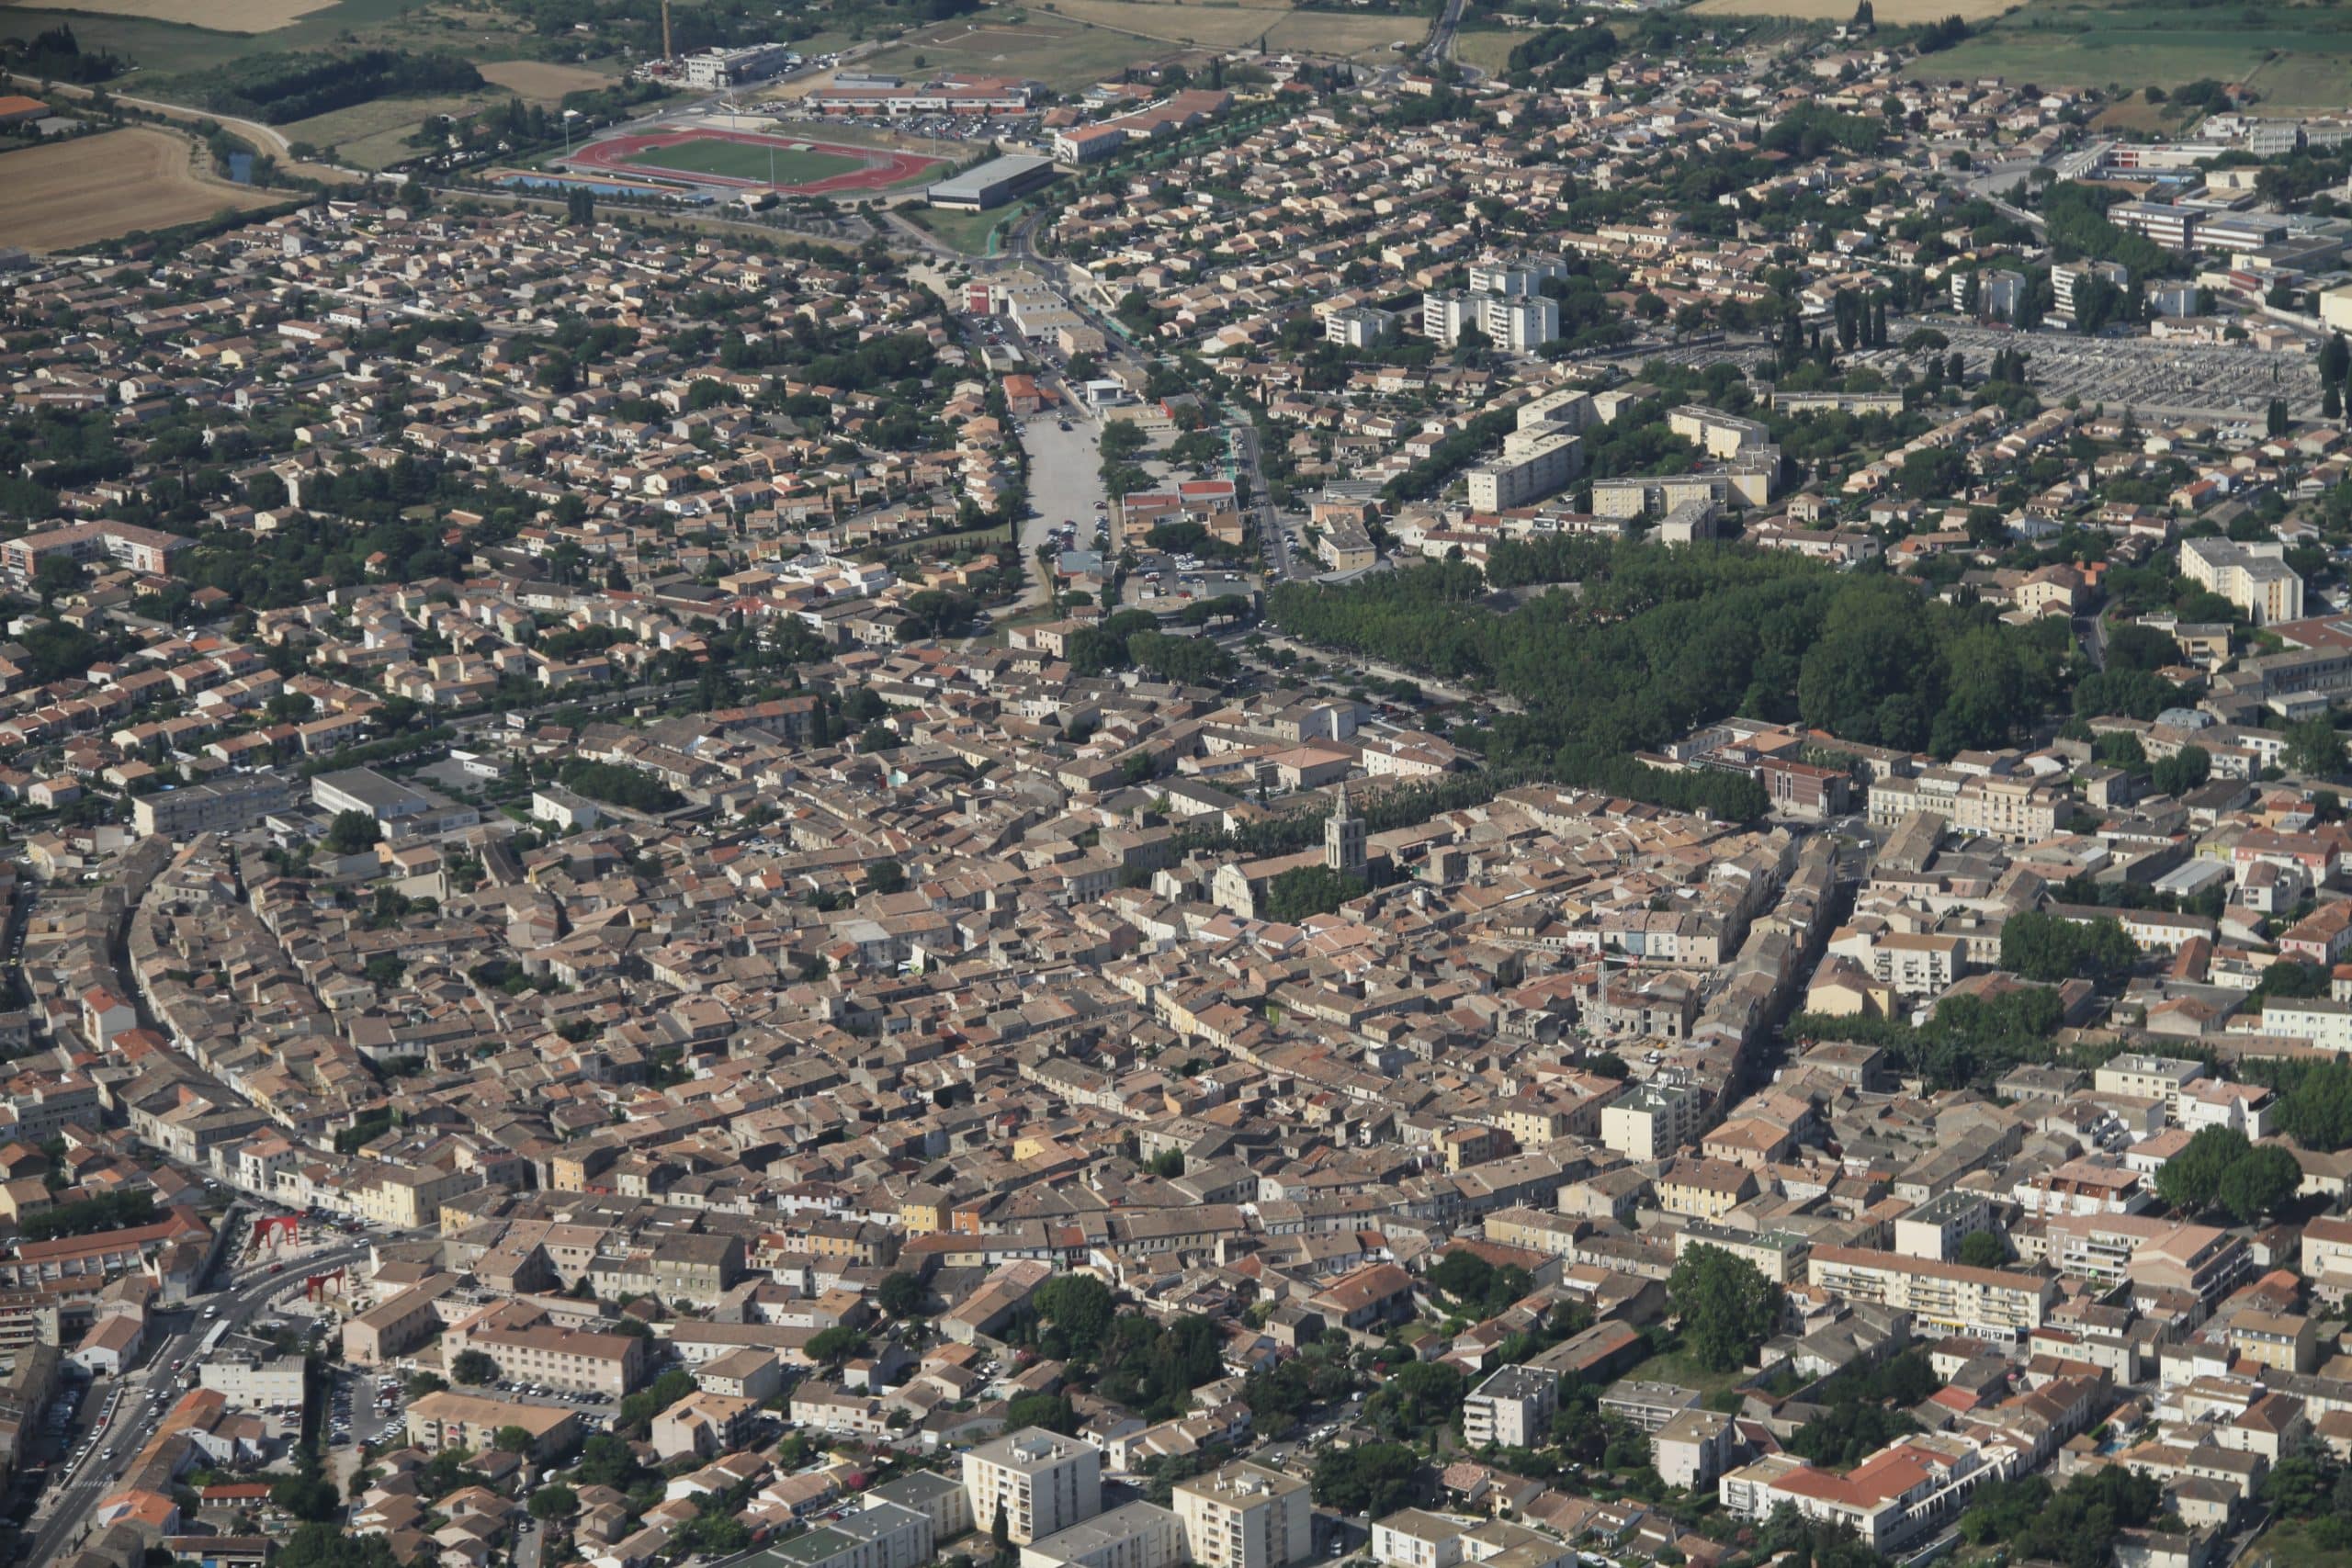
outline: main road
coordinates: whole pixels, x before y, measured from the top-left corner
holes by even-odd
[[[145,1443],[162,1412],[174,1402],[174,1364],[192,1361],[205,1336],[220,1324],[232,1332],[243,1329],[264,1312],[279,1293],[300,1287],[305,1275],[329,1272],[365,1258],[373,1243],[353,1243],[303,1258],[285,1275],[264,1275],[212,1296],[205,1304],[219,1311],[218,1319],[209,1319],[192,1308],[181,1311],[182,1325],[155,1342],[143,1366],[93,1385],[91,1399],[97,1400],[101,1385],[116,1404],[105,1436],[91,1442],[91,1450],[77,1471],[62,1486],[54,1483],[41,1496],[27,1538],[31,1549],[27,1561],[37,1563],[58,1562],[88,1530],[93,1512],[116,1483],[135,1449]],[[150,1397],[160,1391],[163,1399],[150,1408]]]

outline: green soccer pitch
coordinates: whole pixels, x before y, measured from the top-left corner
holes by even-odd
[[[785,148],[708,136],[647,149],[616,161],[632,166],[684,174],[701,174],[763,183],[769,179],[772,168],[775,180],[779,186],[802,186],[864,168],[864,161],[830,152]]]

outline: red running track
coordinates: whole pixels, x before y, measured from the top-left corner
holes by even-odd
[[[865,161],[865,167],[803,185],[780,184],[774,188],[799,196],[821,196],[851,191],[877,190],[896,186],[946,160],[913,153],[712,129],[619,136],[584,147],[571,159],[573,164],[638,180],[657,173],[697,184],[750,189],[768,188],[764,181],[625,162],[647,152],[699,140],[718,139],[783,150],[803,149]]]

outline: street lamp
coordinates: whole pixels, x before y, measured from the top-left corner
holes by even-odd
[[[568,163],[571,155],[571,121],[580,117],[580,111],[570,109],[564,109],[561,116],[565,131],[566,146],[565,157]]]

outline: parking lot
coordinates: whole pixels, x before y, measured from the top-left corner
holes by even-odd
[[[1041,117],[1032,115],[1013,117],[930,115],[880,118],[871,116],[810,112],[789,101],[764,106],[775,118],[798,127],[815,126],[888,130],[902,139],[958,143],[989,143],[1000,138],[1009,141],[1034,141],[1040,133]]]

